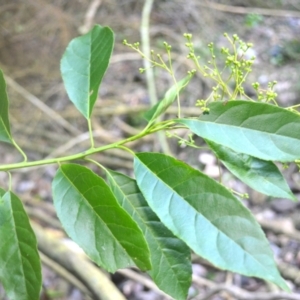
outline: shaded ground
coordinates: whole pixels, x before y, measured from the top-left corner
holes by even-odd
[[[10,112],[13,135],[32,161],[48,156],[58,156],[82,151],[88,147],[87,125],[70,103],[62,85],[59,70],[59,61],[68,42],[80,32],[86,23],[85,16],[91,1],[81,0],[74,1],[18,0],[10,1],[0,0],[0,66],[9,78]],[[161,53],[164,39],[172,45],[177,78],[181,78],[190,67],[185,59],[187,52],[182,35],[185,31],[193,33],[195,45],[204,59],[209,58],[207,44],[212,41],[217,45],[227,45],[222,32],[237,33],[243,40],[253,42],[257,61],[249,81],[249,90],[251,94],[251,82],[258,81],[263,85],[272,80],[277,80],[278,101],[284,105],[299,103],[300,43],[300,6],[297,0],[275,1],[227,1],[168,1],[156,0],[152,11],[150,35],[153,49]],[[149,104],[145,78],[137,69],[142,66],[141,58],[121,44],[124,37],[130,42],[140,41],[140,26],[143,1],[111,1],[100,1],[93,23],[110,26],[116,34],[115,50],[111,65],[102,85],[93,118],[93,127],[96,131],[98,145],[109,143],[136,132],[143,123],[141,115]],[[246,191],[251,195],[247,205],[253,210],[265,229],[284,276],[289,280],[294,292],[300,294],[300,254],[300,228],[299,205],[280,199],[270,201],[266,197],[249,190],[224,171],[224,182],[241,193]],[[51,204],[51,180],[55,172],[55,165],[41,169],[13,173],[13,188],[25,202],[32,217],[47,228],[53,236],[63,237],[55,224],[55,216]],[[257,292],[274,291],[271,287],[260,281],[219,271],[195,257],[194,271],[195,279],[190,292],[191,299],[243,299],[221,284],[225,284],[231,288],[235,285],[251,292],[254,298]],[[80,291],[45,266],[44,271],[44,288],[56,299],[88,299]],[[150,288],[145,288],[141,278],[128,280],[129,274],[116,274],[112,278],[128,299],[165,299]],[[183,99],[186,109],[194,107],[196,99],[203,98],[210,92],[211,82],[197,77],[188,88]],[[210,173],[216,169],[216,162],[209,165],[202,163],[200,153],[179,147],[176,142],[170,141],[171,150],[182,159]],[[131,172],[131,157],[116,151],[98,155],[97,159],[109,167]],[[7,145],[1,145],[0,152],[1,163],[10,163],[20,160],[19,154]],[[171,83],[171,79],[163,72],[157,69],[157,88],[160,98]],[[300,195],[300,180],[296,167],[291,166],[286,172],[294,192]],[[136,149],[143,150],[159,149],[159,144],[154,137],[135,145]],[[1,187],[7,187],[7,175],[0,173]],[[207,298],[201,298],[207,292],[215,289],[216,293]],[[60,121],[55,117],[55,113],[59,114],[65,122]],[[0,300],[4,297],[0,289]],[[44,212],[48,217],[40,215]]]

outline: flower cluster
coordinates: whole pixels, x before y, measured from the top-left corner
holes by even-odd
[[[230,48],[223,47],[219,50],[220,54],[216,54],[218,49],[215,49],[214,43],[210,43],[207,45],[210,55],[210,60],[208,60],[207,64],[202,65],[200,61],[201,57],[195,54],[195,49],[192,40],[192,35],[186,32],[184,35],[187,41],[185,44],[189,51],[187,58],[192,60],[196,66],[196,70],[204,77],[210,78],[215,84],[212,88],[212,92],[207,99],[196,100],[196,106],[200,106],[203,112],[207,112],[206,108],[206,104],[211,101],[215,101],[219,100],[224,101],[234,100],[238,98],[252,100],[245,93],[243,85],[245,82],[247,77],[252,70],[252,66],[255,60],[254,56],[249,57],[246,54],[249,49],[254,46],[250,43],[245,43],[235,34],[230,38],[228,34],[224,34],[230,44]]]
[[[123,44],[134,50],[140,54],[142,58],[147,60],[151,63],[151,67],[159,67],[165,70],[172,76],[174,76],[174,73],[172,67],[171,52],[172,46],[167,43],[168,42],[163,42],[163,44],[167,54],[168,60],[169,61],[165,62],[161,54],[157,53],[156,54],[154,50],[151,50],[151,57],[146,57],[146,55],[139,49],[140,43],[138,42],[132,44],[128,43],[126,39],[124,41],[123,39]],[[147,70],[144,68],[139,68],[140,73],[143,73]]]

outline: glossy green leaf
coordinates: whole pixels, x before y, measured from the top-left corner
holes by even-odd
[[[229,171],[252,188],[260,192],[269,196],[276,197],[287,198],[293,200],[297,200],[290,189],[285,179],[276,165],[272,162],[263,160],[244,154],[236,152],[227,147],[219,145],[210,141],[206,140],[207,143],[217,156],[223,163]]]
[[[191,131],[200,136],[216,143],[230,148],[237,152],[247,154],[265,160],[288,162],[293,161],[300,158],[300,115],[279,107],[270,104],[244,101],[229,101],[228,103],[220,102],[214,102],[209,105],[210,110],[209,114],[201,115],[199,119],[180,119],[178,122],[186,125]]]
[[[191,79],[192,75],[188,75],[176,84],[171,87],[166,93],[163,99],[161,100],[148,111],[144,114],[145,117],[147,121],[151,122],[153,121],[167,110],[168,107],[176,100],[177,96],[187,84]]]
[[[8,109],[9,103],[6,88],[6,84],[2,70],[0,70],[0,141],[4,142],[11,143],[11,137],[9,120]]]
[[[119,204],[112,192],[104,180],[87,168],[76,164],[64,164],[58,170],[53,181],[53,198],[58,217],[67,233],[87,254],[90,258],[110,272],[114,272],[118,269],[136,265],[142,270],[146,270],[151,268],[149,249],[141,230],[133,220]]]
[[[0,280],[10,300],[36,300],[40,299],[40,293],[42,281],[41,276],[41,267],[39,255],[37,249],[37,242],[33,231],[30,225],[28,217],[19,198],[11,192],[6,192],[0,189],[0,239],[1,243],[0,252]]]
[[[154,153],[141,153],[136,155],[134,163],[134,170],[138,185],[149,205],[165,225],[177,236],[187,243],[193,251],[220,268],[243,274],[247,276],[255,276],[272,282],[284,289],[288,290],[286,283],[281,277],[277,269],[267,240],[259,225],[248,209],[223,186],[207,176],[184,163],[166,155]]]
[[[111,29],[107,27],[102,27],[96,24],[93,29],[85,35],[73,39],[69,44],[61,60],[61,73],[69,98],[85,118],[89,119],[98,95],[99,86],[107,69],[112,51],[114,42],[114,35]]]
[[[135,180],[117,172],[109,171],[108,176],[109,182],[112,190],[118,200],[120,205],[126,210],[137,223],[142,230],[148,243],[150,249],[152,268],[148,273],[153,279],[159,288],[177,300],[186,300],[188,291],[191,284],[191,276],[192,274],[190,258],[190,249],[181,240],[177,238],[163,225],[155,214],[148,205],[138,187]]]

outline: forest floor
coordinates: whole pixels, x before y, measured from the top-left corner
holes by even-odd
[[[143,66],[142,57],[121,43],[125,39],[131,43],[140,41],[141,19],[144,1],[124,0],[93,0],[55,1],[37,0],[0,0],[0,67],[6,76],[10,103],[10,115],[13,136],[32,161],[48,157],[55,157],[83,151],[89,146],[88,125],[69,101],[63,86],[59,69],[60,59],[69,41],[95,24],[111,27],[115,33],[115,47],[110,66],[101,86],[92,121],[97,145],[104,145],[136,133],[144,125],[143,114],[150,104],[145,75],[139,73],[139,68]],[[251,54],[257,57],[246,87],[248,94],[254,94],[251,83],[258,81],[266,89],[269,81],[277,80],[278,103],[284,106],[299,104],[300,84],[300,5],[298,0],[251,0],[246,2],[236,0],[218,1],[176,0],[170,1],[156,0],[151,13],[150,36],[152,49],[163,54],[163,41],[171,43],[173,64],[177,79],[181,79],[192,66],[186,59],[187,51],[182,33],[192,33],[195,46],[204,61],[209,60],[208,42],[212,42],[218,47],[229,47],[223,33],[236,34],[243,40],[254,44]],[[265,231],[270,242],[280,271],[292,288],[291,299],[300,299],[300,204],[283,199],[271,199],[249,189],[226,171],[222,169],[223,182],[228,186],[242,193],[247,192],[251,197],[244,202],[253,212]],[[55,241],[53,249],[60,243],[73,252],[76,247],[64,234],[56,218],[52,203],[51,182],[57,167],[52,166],[13,172],[13,189],[22,199],[31,218],[40,225],[41,235]],[[193,257],[193,283],[189,293],[189,299],[233,300],[248,299],[280,299],[277,288],[259,280],[219,270],[197,257]],[[57,268],[52,267],[56,258],[45,255],[43,262],[43,299],[72,300],[91,299],[89,285],[84,285],[76,270],[67,271],[67,267],[56,261]],[[144,275],[131,270],[123,270],[113,275],[105,274],[123,294],[127,300],[158,300],[167,298],[153,287],[152,282]],[[218,164],[209,152],[182,147],[174,140],[168,140],[170,150],[174,155],[218,179]],[[183,95],[183,113],[197,115],[196,100],[207,97],[213,85],[209,80],[196,76]],[[99,154],[94,158],[111,168],[132,174],[132,157],[116,151]],[[300,174],[295,164],[283,171],[293,191],[300,201]],[[172,84],[172,78],[161,69],[155,71],[157,94],[160,99]],[[1,144],[0,153],[1,164],[13,163],[22,159],[10,145]],[[136,151],[161,151],[159,141],[153,136],[133,145]],[[7,175],[0,172],[0,187],[7,187]],[[4,291],[0,286],[0,300],[6,299]],[[203,159],[203,155],[210,158],[207,164]],[[82,256],[79,248],[76,255]]]

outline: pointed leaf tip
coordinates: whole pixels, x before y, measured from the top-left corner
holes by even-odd
[[[108,27],[102,27],[99,25],[95,25],[91,31],[84,35],[73,39],[69,44],[61,60],[61,72],[67,93],[70,99],[76,107],[86,119],[89,119],[92,113],[93,108],[98,96],[98,92],[100,84],[109,64],[109,61],[112,53],[114,42],[114,35],[112,30]]]
[[[300,115],[279,107],[270,104],[237,100],[227,102],[224,106],[224,102],[214,102],[209,104],[210,114],[202,115],[197,119],[179,119],[178,123],[184,124],[193,132],[201,137],[230,148],[239,153],[242,153],[259,158],[263,160],[271,161],[290,162],[300,158]]]
[[[120,173],[109,170],[108,177],[111,188],[115,195],[119,203],[130,215],[137,223],[144,234],[149,246],[151,256],[152,270],[148,271],[149,274],[160,289],[177,300],[185,300],[191,283],[192,271],[190,257],[190,250],[185,243],[176,237],[167,229],[148,205],[137,185],[135,180]]]
[[[149,205],[161,220],[175,235],[183,240],[196,253],[220,268],[250,276],[258,277],[274,283],[288,291],[287,285],[278,272],[269,244],[261,228],[248,209],[224,187],[212,179],[184,163],[166,155],[155,153],[138,153],[134,161],[134,170],[138,185]]]
[[[227,147],[215,143],[205,139],[206,142],[216,155],[230,172],[253,189],[258,191],[266,195],[273,197],[286,198],[297,202],[297,198],[293,194],[283,176],[276,165],[271,161],[266,161],[250,156],[246,154],[238,153]]]

